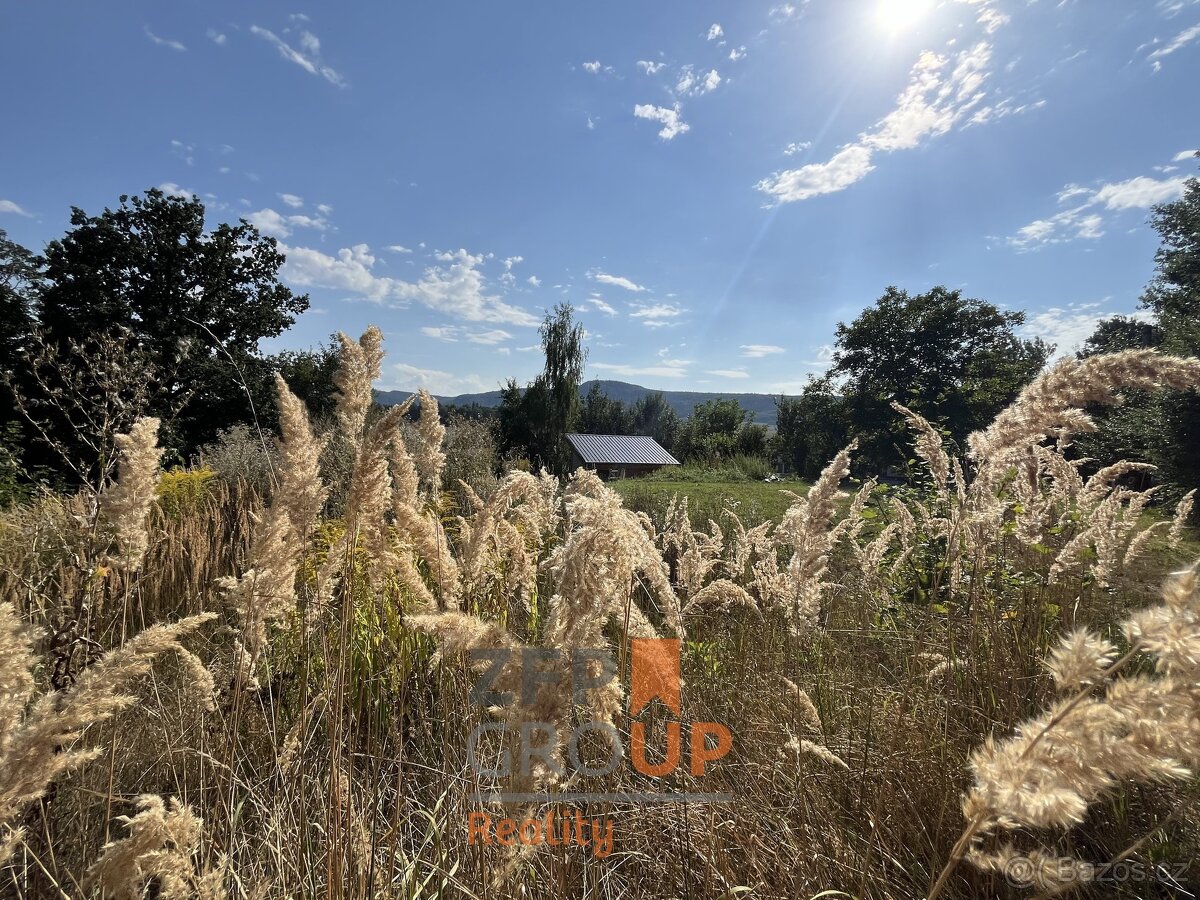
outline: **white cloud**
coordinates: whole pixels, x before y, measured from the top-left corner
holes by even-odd
[[[1146,209],[1181,196],[1187,179],[1181,176],[1160,179],[1138,176],[1121,182],[1104,184],[1094,190],[1076,185],[1069,185],[1056,196],[1060,204],[1070,201],[1075,205],[1054,215],[1028,224],[1007,240],[1008,244],[1020,251],[1036,250],[1048,245],[1064,243],[1076,240],[1094,240],[1104,236],[1104,218],[1100,211],[1118,212],[1131,209]]]
[[[415,392],[423,387],[436,395],[447,396],[484,391],[488,389],[486,382],[477,375],[457,376],[441,370],[422,368],[406,363],[395,363],[388,367],[385,373],[386,389]]]
[[[590,270],[587,274],[587,278],[601,283],[623,288],[628,291],[635,292],[645,292],[647,288],[634,282],[631,280],[622,276],[612,275],[599,270]]]
[[[744,379],[750,377],[748,372],[744,369],[719,369],[715,370],[707,370],[705,374],[731,379]]]
[[[794,4],[786,2],[778,6],[771,8],[769,14],[771,18],[779,21],[791,19],[797,14],[798,8]]]
[[[310,248],[284,246],[286,261],[281,271],[284,278],[293,284],[303,287],[320,287],[358,295],[377,302],[384,302],[393,292],[397,280],[373,275],[371,270],[376,260],[366,244],[359,244],[352,247],[339,249],[335,257]]]
[[[663,126],[658,133],[659,137],[664,141],[668,141],[690,130],[690,126],[680,118],[680,109],[678,103],[672,108],[655,106],[650,104],[637,104],[634,109],[634,116],[641,118],[648,119],[659,122]]]
[[[13,201],[5,199],[0,199],[0,214],[13,214],[25,217],[32,217],[30,213],[21,207],[20,205]]]
[[[1123,182],[1103,185],[1094,195],[1092,203],[1103,203],[1109,210],[1120,210],[1136,208],[1149,208],[1155,205],[1175,199],[1183,193],[1187,178],[1179,177],[1158,180],[1143,176],[1138,176]]]
[[[687,96],[699,96],[714,90],[720,85],[722,78],[714,68],[707,73],[696,73],[691,65],[683,67],[675,88],[677,94]]]
[[[1066,308],[1054,307],[1028,315],[1021,332],[1022,336],[1028,338],[1038,337],[1055,346],[1055,357],[1071,356],[1093,334],[1098,323],[1110,317],[1111,313],[1101,312],[1101,303],[1081,304],[1068,304]],[[1145,311],[1137,311],[1132,314],[1133,318],[1147,316]]]
[[[333,210],[333,207],[327,204],[317,204],[317,209],[319,213],[326,216],[332,214]]]
[[[1098,214],[1086,212],[1087,206],[1082,206],[1056,214],[1049,218],[1035,221],[1023,227],[1012,237],[1007,240],[1010,245],[1021,251],[1038,249],[1046,245],[1064,243],[1079,239],[1098,239],[1104,235],[1103,218]]]
[[[784,354],[785,348],[776,345],[754,344],[740,346],[741,356],[748,358],[762,358],[771,355]]]
[[[347,82],[343,76],[320,59],[320,44],[316,36],[306,31],[301,32],[300,43],[304,52],[295,49],[270,30],[254,25],[250,29],[251,34],[262,38],[275,46],[284,59],[299,66],[309,73],[323,78],[337,87],[347,87]]]
[[[1150,54],[1147,58],[1153,65],[1155,71],[1161,70],[1163,59],[1200,38],[1200,24],[1196,24],[1178,34],[1170,41]]]
[[[707,40],[710,41],[716,40],[724,36],[724,32],[720,24],[715,23],[711,25],[707,35]]]
[[[784,155],[788,156],[792,156],[805,150],[809,149],[812,145],[812,141],[803,141],[801,142],[792,142],[785,146],[784,151]]]
[[[541,281],[536,275],[532,275],[527,278],[527,283],[531,286],[536,288],[541,286]]]
[[[757,189],[774,197],[779,202],[797,201],[842,190],[856,183],[872,171],[874,154],[915,148],[927,139],[944,135],[974,112],[977,116],[993,108],[980,107],[986,95],[982,88],[989,75],[991,44],[980,42],[950,58],[929,52],[923,53],[910,72],[909,83],[897,99],[895,108],[855,141],[844,146],[826,163],[815,163],[775,174],[757,183]]]
[[[173,182],[165,182],[157,186],[167,196],[189,199],[193,196],[193,191],[182,187]]]
[[[290,207],[294,208],[298,208],[302,207],[304,202],[302,198],[296,195],[288,193],[279,193],[277,195],[281,201]]]
[[[246,220],[263,233],[281,239],[289,237],[295,228],[308,228],[323,231],[328,227],[328,223],[320,217],[312,217],[300,214],[286,215],[281,214],[270,207],[245,215]]]
[[[841,150],[825,163],[813,163],[800,168],[783,172],[762,181],[756,186],[759,190],[772,195],[782,202],[798,201],[843,190],[866,176],[874,167],[871,162],[871,149],[858,145],[850,145]]]
[[[663,62],[656,62],[644,60],[640,60],[635,64],[642,69],[646,75],[655,75],[667,65]]]
[[[743,45],[730,50],[728,57],[730,60],[736,62],[744,58],[747,54],[747,48]]]
[[[472,343],[488,345],[496,345],[512,339],[513,335],[501,329],[497,329],[488,331],[469,333],[466,336],[468,341]]]
[[[584,62],[581,67],[588,72],[594,74],[599,73],[602,67],[600,60],[594,60],[596,61]]]
[[[1200,150],[1185,150],[1173,157],[1172,162],[1181,162],[1193,159]]]
[[[1200,3],[1200,0],[1159,0],[1157,6],[1160,12],[1165,16],[1169,18],[1176,15],[1190,5]]]
[[[670,320],[678,317],[686,311],[676,304],[664,303],[657,303],[637,306],[630,316],[636,319],[640,319],[645,326],[652,328],[657,328],[672,324]]]
[[[428,337],[449,342],[457,342],[458,338],[457,336],[461,330],[458,326],[425,326],[420,329],[421,333]]]
[[[686,367],[670,365],[662,365],[640,366],[623,364],[590,363],[590,368],[622,377],[628,378],[647,377],[674,378],[686,378],[688,374]]]
[[[206,37],[218,45],[225,45],[227,42],[227,36],[223,33],[221,33],[210,27],[206,32]]]
[[[385,247],[388,251],[399,254],[412,254],[413,250],[402,245],[397,244],[395,245],[389,245]]]
[[[179,52],[187,51],[187,47],[180,41],[161,37],[157,35],[150,29],[149,25],[144,25],[144,34],[156,45],[163,46]]]
[[[313,248],[282,247],[287,259],[281,274],[290,282],[301,287],[318,287],[346,292],[376,302],[402,308],[415,301],[428,308],[469,321],[536,327],[541,321],[526,310],[508,304],[499,296],[488,292],[486,281],[480,269],[485,261],[484,255],[474,255],[463,249],[439,257],[444,264],[427,267],[419,281],[412,282],[396,278],[375,275],[372,270],[376,260],[367,245],[361,244],[339,250],[334,257]]]
[[[617,310],[610,305],[601,297],[597,295],[593,295],[583,302],[608,316],[617,316]]]

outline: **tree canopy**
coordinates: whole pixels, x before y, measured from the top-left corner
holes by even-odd
[[[308,305],[308,297],[295,294],[277,279],[284,257],[273,238],[265,237],[244,220],[205,231],[205,207],[199,199],[170,196],[155,188],[140,196],[121,196],[119,206],[92,217],[74,207],[66,236],[47,245],[45,253],[45,287],[36,295],[35,314],[43,339],[61,352],[121,325],[158,374],[158,381],[147,411],[164,418],[167,441],[185,453],[213,437],[219,429],[247,417],[246,384],[264,376],[258,341],[281,334]]]
[[[960,443],[968,434],[986,425],[1043,366],[1052,349],[1039,339],[1022,339],[1016,331],[1024,322],[1023,312],[1002,311],[989,302],[964,297],[961,291],[938,286],[925,293],[912,295],[893,286],[850,324],[838,323],[831,376],[842,381],[852,431],[859,437],[862,458],[877,467],[899,460],[892,447],[900,438],[900,424],[889,403],[900,402],[945,428],[951,438]]]

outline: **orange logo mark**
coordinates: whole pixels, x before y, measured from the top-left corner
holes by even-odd
[[[676,716],[681,718],[681,666],[680,643],[679,639],[652,639],[634,638],[633,643],[630,700],[630,715],[635,716],[646,708],[656,696]],[[631,760],[636,770],[651,777],[662,777],[674,771],[680,763],[682,734],[680,721],[665,722],[666,746],[663,762],[653,763],[646,756],[646,724],[635,720],[631,725]],[[732,749],[732,734],[724,724],[711,722],[694,722],[689,727],[690,773],[695,776],[704,775],[707,764],[722,758]],[[715,738],[715,745],[710,747],[708,737]]]

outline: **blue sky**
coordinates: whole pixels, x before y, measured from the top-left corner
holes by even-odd
[[[339,329],[356,334],[372,321],[384,328],[389,354],[381,386],[452,393],[491,389],[510,374],[526,381],[540,368],[535,324],[554,302],[573,302],[588,330],[589,375],[676,389],[786,392],[825,366],[837,321],[849,321],[892,283],[914,292],[941,283],[1030,315],[1028,329],[1070,350],[1101,316],[1132,311],[1151,272],[1156,236],[1146,224],[1150,205],[1174,198],[1197,169],[1200,0],[743,0],[735,2],[245,4],[228,2],[6,3],[0,9],[7,47],[0,59],[9,126],[0,145],[0,228],[32,249],[63,233],[72,204],[94,213],[152,185],[201,195],[213,222],[246,217],[286,246],[285,281],[311,294],[313,308],[268,349],[311,346]]]

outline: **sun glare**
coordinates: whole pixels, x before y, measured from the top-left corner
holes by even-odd
[[[926,16],[933,6],[932,0],[877,0],[876,13],[876,19],[881,27],[891,32],[896,33],[909,29]]]

